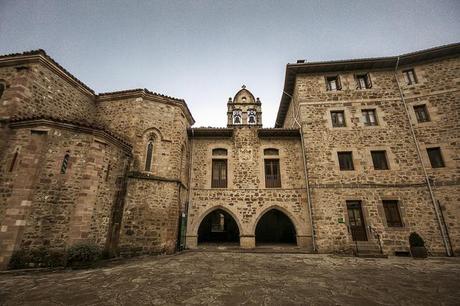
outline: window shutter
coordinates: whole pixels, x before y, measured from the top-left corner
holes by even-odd
[[[367,72],[366,77],[367,88],[372,88],[372,82],[370,76],[369,72],[368,74]]]
[[[342,89],[341,80],[340,82],[340,77],[338,74],[336,77],[337,86],[337,90],[341,90]]]
[[[329,82],[328,77],[324,76],[326,77],[324,77],[326,86],[326,90],[329,91],[331,90]]]

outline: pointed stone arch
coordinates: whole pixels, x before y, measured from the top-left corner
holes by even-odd
[[[299,223],[299,222],[289,210],[277,205],[272,205],[261,211],[253,224],[252,232],[254,236],[256,244],[262,242],[269,242],[266,240],[273,240],[269,243],[290,243],[298,245],[299,244],[298,237],[302,232],[302,228]],[[276,229],[266,226],[267,218],[275,218],[276,222],[282,228]],[[259,231],[263,231],[263,227],[271,233],[261,232]],[[270,236],[268,239],[267,236]]]
[[[238,218],[234,212],[233,212],[228,208],[224,206],[220,205],[217,205],[210,208],[203,212],[197,220],[197,222],[193,224],[193,228],[192,233],[197,236],[198,236],[198,229],[204,218],[214,211],[218,210],[222,210],[229,214],[233,219],[237,225],[240,235],[242,235],[243,229],[239,219]]]

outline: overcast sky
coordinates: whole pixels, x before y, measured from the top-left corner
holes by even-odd
[[[155,92],[185,99],[196,121],[195,126],[226,126],[226,102],[244,84],[261,100],[264,127],[273,127],[284,83],[285,65],[300,59],[312,61],[395,55],[460,41],[460,0],[446,1],[384,1],[285,1],[133,1],[68,1],[0,0],[0,54],[43,48],[54,59],[97,93],[136,88],[147,88]]]

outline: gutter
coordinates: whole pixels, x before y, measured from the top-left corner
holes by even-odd
[[[307,203],[309,210],[309,215],[311,230],[312,238],[313,252],[317,251],[315,239],[315,234],[313,221],[312,206],[311,192],[308,179],[308,170],[307,166],[306,153],[304,145],[304,142],[303,127],[299,122],[297,118],[297,115],[295,111],[295,105],[293,105],[293,117],[295,122],[298,126],[300,130],[301,141],[302,157],[306,184],[307,198]],[[289,94],[283,90],[283,93],[290,97],[292,101],[290,102],[294,102],[294,97]]]
[[[417,153],[424,175],[425,179],[430,195],[433,206],[436,216],[437,221],[439,226],[445,249],[448,256],[453,256],[451,246],[449,242],[448,234],[446,232],[445,224],[441,219],[439,208],[436,201],[432,188],[430,180],[422,159],[420,148],[409,114],[408,107],[404,97],[404,95],[399,83],[397,75],[397,70],[399,65],[400,57],[399,55],[395,66],[394,75],[397,86],[400,94],[401,100],[403,103],[406,116],[410,127],[411,135],[415,144]]]

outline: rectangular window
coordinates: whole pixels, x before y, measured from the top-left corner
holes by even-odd
[[[362,110],[362,116],[364,125],[369,126],[374,126],[378,125],[377,122],[376,112],[375,109],[369,109],[365,110]]]
[[[416,117],[416,118],[419,123],[423,122],[427,122],[430,121],[430,118],[428,114],[428,111],[425,104],[421,105],[418,105],[414,106],[414,110]]]
[[[371,154],[374,167],[375,170],[385,170],[389,169],[386,155],[386,151],[382,150],[383,151],[371,151]]]
[[[407,69],[409,70],[404,70],[403,72],[406,82],[407,85],[410,85],[417,84],[417,80],[414,69]]]
[[[339,76],[338,75],[336,76],[331,76],[325,77],[326,83],[326,87],[328,91],[334,91],[341,90],[341,84]]]
[[[384,200],[382,201],[386,218],[388,228],[389,227],[401,227],[403,226],[399,210],[399,204],[397,200]]]
[[[357,87],[359,89],[369,89],[373,86],[372,85],[370,77],[368,73],[364,74],[356,75]]]
[[[277,188],[281,187],[280,169],[279,164],[279,159],[265,159],[265,176],[266,188]]]
[[[212,182],[211,187],[214,188],[227,188],[227,160],[225,159],[213,159],[212,162]]]
[[[445,167],[445,165],[442,157],[441,150],[439,147],[434,147],[436,148],[427,148],[427,151],[432,168],[440,168]]]
[[[346,125],[345,120],[344,111],[331,111],[332,126],[335,127],[345,127]]]
[[[338,155],[339,165],[341,171],[354,170],[353,160],[352,156],[352,152],[337,152]]]

